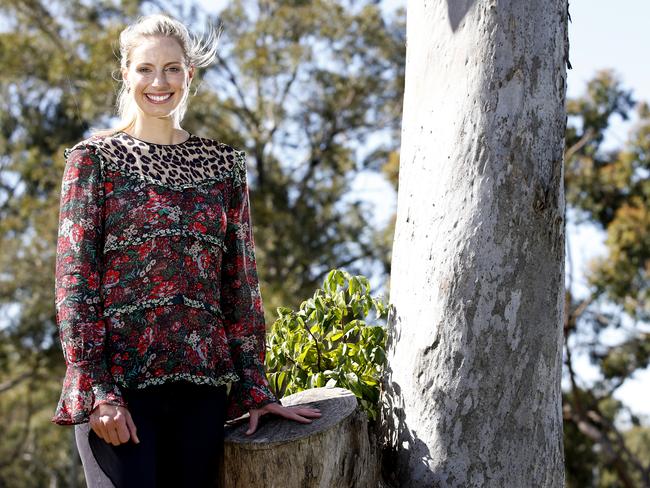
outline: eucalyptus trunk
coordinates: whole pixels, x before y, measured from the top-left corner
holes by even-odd
[[[475,1],[409,0],[407,10],[407,52],[396,228],[391,271],[388,359],[381,397],[384,478],[399,487],[559,487],[564,485],[561,382],[564,288],[564,218],[563,155],[565,127],[566,57],[568,50],[566,0],[481,0]]]

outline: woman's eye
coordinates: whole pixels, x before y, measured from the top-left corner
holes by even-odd
[[[174,71],[175,72],[179,72],[180,70],[180,68],[176,67],[171,67],[167,69],[169,69]],[[144,72],[149,71],[149,68],[140,68],[136,71],[140,72]]]

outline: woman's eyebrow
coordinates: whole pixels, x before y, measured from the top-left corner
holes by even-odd
[[[181,64],[181,62],[179,61],[173,61],[165,63],[165,66],[172,64]],[[146,62],[139,62],[138,65],[153,65],[152,63]]]

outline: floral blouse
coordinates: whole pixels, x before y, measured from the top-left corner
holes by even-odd
[[[108,136],[92,136],[63,151],[66,161],[62,182],[55,273],[56,317],[66,368],[61,397],[51,422],[66,425],[88,422],[91,410],[103,403],[129,407],[122,393],[122,388],[139,388],[176,381],[217,386],[231,382],[226,417],[229,421],[277,399],[271,391],[265,373],[265,321],[256,268],[254,243],[250,218],[245,153],[211,139],[191,135],[185,142],[169,145],[151,144],[121,132]]]

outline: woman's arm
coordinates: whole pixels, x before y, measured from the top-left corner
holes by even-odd
[[[121,393],[108,370],[104,355],[104,349],[106,330],[100,293],[103,237],[103,223],[102,210],[104,196],[99,157],[92,146],[78,146],[65,152],[66,162],[62,181],[55,272],[55,297],[56,319],[66,365],[62,393],[52,422],[63,425],[88,422],[91,410],[104,403],[121,406],[126,406]]]
[[[227,419],[234,419],[248,412],[278,400],[271,390],[265,373],[266,331],[263,304],[259,286],[255,257],[255,250],[250,213],[250,203],[246,173],[245,154],[240,152],[234,168],[235,175],[231,189],[230,202],[227,209],[226,251],[223,257],[221,273],[221,303],[225,318],[225,325],[231,353],[240,381],[233,383],[229,396],[227,411]]]

